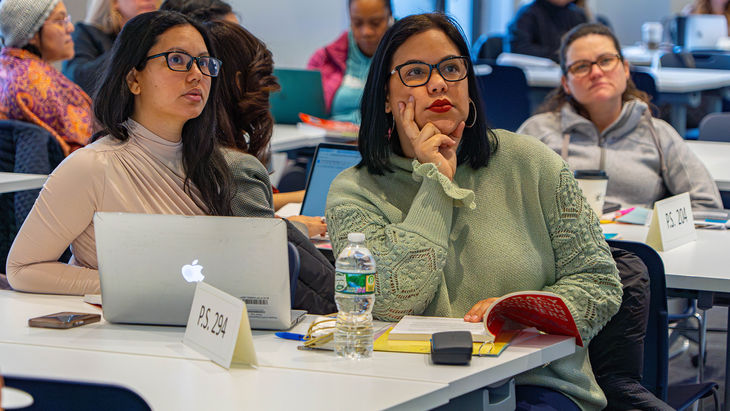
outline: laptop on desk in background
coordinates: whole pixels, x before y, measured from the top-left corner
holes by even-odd
[[[339,173],[359,163],[361,159],[357,146],[353,145],[328,143],[320,143],[316,148],[308,175],[303,202],[301,204],[295,203],[288,204],[277,211],[277,215],[284,217],[289,217],[293,215],[302,215],[315,217],[324,216],[327,197],[331,183]]]
[[[290,283],[286,230],[285,222],[279,219],[230,217],[139,214],[108,212],[96,212],[94,222],[104,318],[109,322],[120,323],[169,325],[186,326],[197,282],[203,281],[246,302],[251,327],[257,329],[288,329],[304,317],[305,311],[291,310]]]
[[[321,73],[317,70],[287,69],[274,69],[274,74],[278,79],[281,90],[270,95],[271,112],[276,123],[285,124],[296,124],[300,122],[299,113],[301,112],[321,118],[326,118],[325,103],[323,93]]]

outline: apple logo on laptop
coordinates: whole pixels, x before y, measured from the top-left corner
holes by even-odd
[[[187,282],[199,282],[204,279],[204,275],[202,274],[203,266],[198,264],[198,260],[196,259],[191,264],[187,264],[182,267],[181,271],[184,278]]]

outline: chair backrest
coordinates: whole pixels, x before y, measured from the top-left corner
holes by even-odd
[[[717,69],[730,70],[730,55],[726,52],[718,52],[714,53],[710,52],[694,52],[692,54],[696,68],[707,69]]]
[[[646,71],[641,70],[637,69],[632,69],[630,73],[632,79],[634,83],[638,89],[647,93],[652,97],[652,101],[656,103],[657,98],[658,94],[656,86],[656,82],[652,74]]]
[[[63,159],[63,152],[60,145],[50,132],[34,124],[15,120],[0,120],[0,171],[36,174],[49,174]],[[4,272],[7,254],[19,228],[32,207],[40,191],[40,189],[0,194],[0,272]]]
[[[33,404],[23,410],[72,410],[76,411],[93,410],[150,410],[149,405],[136,393],[126,388],[114,385],[23,377],[5,376],[5,384],[9,387],[17,388],[30,394],[33,398]]]
[[[660,58],[661,67],[686,68],[694,68],[696,67],[694,58],[692,54],[685,52],[670,52],[662,55]]]
[[[490,35],[482,34],[474,44],[473,49],[473,57],[478,60],[486,60],[490,62],[495,62],[497,58],[504,50],[505,38],[505,34],[494,34]]]
[[[609,240],[608,244],[613,247],[620,248],[632,252],[640,258],[647,267],[650,279],[650,305],[649,316],[644,345],[644,361],[642,385],[663,401],[667,401],[668,371],[668,340],[667,297],[664,265],[659,255],[653,248],[643,243],[615,240]]]
[[[699,140],[709,141],[730,142],[730,113],[712,113],[705,116],[701,121],[699,125]]]
[[[524,72],[520,67],[494,65],[479,65],[479,73],[476,77],[485,112],[481,114],[486,116],[487,122],[492,128],[501,128],[515,132],[519,127],[531,114],[530,110],[529,91],[527,80]]]

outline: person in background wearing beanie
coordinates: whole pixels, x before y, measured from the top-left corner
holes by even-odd
[[[127,21],[139,14],[157,10],[161,0],[92,0],[87,10],[86,21],[77,23],[73,35],[75,53],[73,58],[64,62],[62,70],[63,74],[77,84],[89,95],[93,95],[96,80],[103,71],[105,62],[115,38]]]
[[[58,0],[1,0],[0,5],[0,39],[3,47],[0,51],[0,119],[20,120],[38,125],[52,133],[61,146],[65,155],[85,145],[92,133],[91,100],[87,94],[53,67],[50,63],[71,58],[74,54],[73,43],[70,35],[74,30],[64,4]]]

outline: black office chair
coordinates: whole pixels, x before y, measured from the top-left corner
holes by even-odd
[[[707,382],[696,384],[675,384],[668,387],[668,366],[669,354],[667,300],[667,296],[664,265],[661,258],[656,251],[646,244],[635,242],[615,240],[609,240],[608,244],[612,247],[620,248],[633,253],[642,259],[648,269],[650,280],[651,300],[649,310],[649,317],[644,346],[644,361],[642,385],[651,391],[660,399],[679,411],[685,410],[698,400],[713,395],[715,400],[716,409],[720,409],[717,395],[718,384],[712,382]]]
[[[40,127],[30,123],[13,120],[0,120],[0,171],[35,174],[49,174],[63,160],[64,156],[60,145],[50,132]],[[4,272],[7,254],[20,226],[21,226],[39,194],[40,189],[34,189],[11,193],[0,194],[0,272]],[[66,257],[66,262],[70,256],[70,252]]]
[[[71,411],[86,411],[105,410],[109,411],[122,410],[128,411],[147,410],[151,409],[144,399],[130,389],[113,385],[34,378],[5,376],[5,385],[24,391],[31,395],[34,401],[32,405],[22,409],[30,411],[40,410]]]
[[[658,93],[654,76],[648,71],[642,69],[636,68],[632,68],[630,72],[631,78],[638,89],[645,92],[650,96],[653,103],[658,104]]]
[[[480,74],[476,76],[478,88],[484,105],[485,115],[489,125],[494,128],[500,128],[515,132],[519,127],[531,114],[530,110],[529,91],[527,80],[524,71],[520,68],[511,66],[489,65],[484,64],[484,70],[489,70],[489,74]]]
[[[497,58],[504,50],[504,46],[507,42],[505,40],[506,35],[502,34],[494,34],[490,35],[482,34],[474,44],[472,48],[472,54],[475,60],[483,61],[487,63],[495,63]]]

